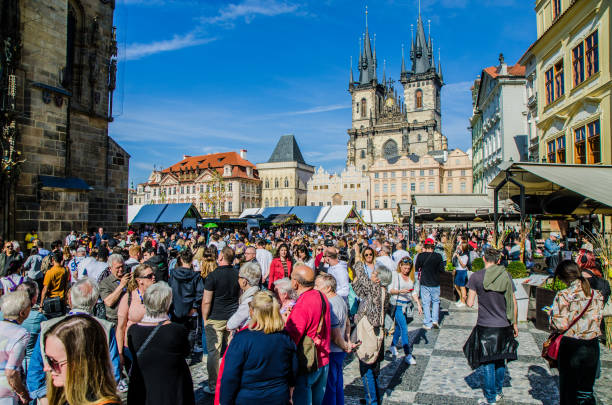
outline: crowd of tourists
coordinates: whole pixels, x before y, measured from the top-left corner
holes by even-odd
[[[215,404],[243,404],[265,398],[268,404],[344,404],[343,364],[347,355],[358,360],[365,404],[380,404],[379,374],[384,355],[405,361],[408,366],[417,364],[407,326],[422,314],[422,329],[440,328],[440,276],[452,262],[458,307],[479,305],[477,323],[463,349],[470,367],[483,369],[484,404],[494,404],[502,399],[507,362],[517,359],[518,321],[514,285],[504,265],[513,248],[495,250],[490,230],[462,231],[452,237],[452,254],[445,247],[451,235],[441,231],[420,232],[418,240],[408,240],[408,230],[396,226],[338,231],[300,228],[244,231],[224,230],[146,229],[110,235],[100,228],[93,235],[72,233],[46,246],[32,229],[23,242],[3,241],[0,257],[0,285],[2,318],[0,334],[0,404],[34,403],[58,405],[121,404],[121,393],[127,393],[127,404],[195,404],[190,364],[205,350],[208,379],[204,392],[214,397]],[[551,327],[562,334],[558,360],[561,404],[594,404],[593,387],[599,364],[599,342],[603,306],[609,295],[594,273],[585,274],[583,260],[555,262],[554,274],[569,286],[557,294],[551,312]],[[485,269],[471,273],[471,263],[482,256]],[[391,345],[385,349],[385,336],[392,336]]]

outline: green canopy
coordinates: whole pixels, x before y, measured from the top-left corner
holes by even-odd
[[[217,228],[218,226],[217,224],[213,223],[208,223],[204,225],[204,228]]]

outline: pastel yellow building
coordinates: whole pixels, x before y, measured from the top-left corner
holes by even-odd
[[[523,59],[534,56],[536,61],[538,130],[540,162],[575,164],[612,164],[610,80],[610,0],[537,0],[535,9],[537,17],[537,40],[531,45]]]

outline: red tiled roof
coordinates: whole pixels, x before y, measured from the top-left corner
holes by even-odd
[[[519,77],[521,76],[525,76],[525,72],[526,70],[525,66],[523,66],[517,63],[517,64],[508,67],[508,74],[504,76],[515,76]],[[497,65],[496,66],[488,67],[484,69],[487,74],[493,78],[500,76]]]
[[[246,167],[251,167],[253,170],[253,178],[257,179],[258,177],[255,167],[251,162],[241,158],[239,154],[235,152],[225,152],[198,156],[188,156],[177,163],[161,171],[163,173],[179,173],[183,171],[194,170],[203,170],[208,169],[215,170],[222,176],[224,165],[232,165],[232,177],[249,178],[246,173]]]

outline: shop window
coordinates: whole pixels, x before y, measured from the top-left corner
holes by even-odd
[[[595,164],[601,162],[600,137],[600,121],[598,120],[587,125],[587,142],[588,148],[587,150],[588,164]]]
[[[581,43],[572,50],[573,81],[574,87],[578,85],[583,82],[585,78],[584,75],[584,45],[585,44]]]
[[[598,47],[598,32],[596,31],[588,37],[585,42],[586,46],[586,76],[589,77],[595,73],[599,72]]]

